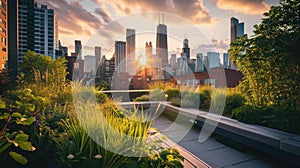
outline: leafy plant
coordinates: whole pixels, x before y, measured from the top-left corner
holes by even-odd
[[[34,151],[35,147],[29,141],[29,135],[24,132],[36,121],[35,116],[40,113],[44,110],[45,99],[41,97],[33,95],[30,89],[26,89],[24,90],[12,91],[8,93],[5,103],[4,101],[0,101],[0,126],[1,130],[0,135],[0,154],[7,153],[16,161],[21,164],[27,164],[28,161],[26,157],[19,153],[20,149],[24,151]],[[12,147],[16,147],[13,150]]]

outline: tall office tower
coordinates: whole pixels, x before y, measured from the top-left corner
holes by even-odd
[[[23,57],[26,51],[29,50],[34,50],[34,11],[35,5],[34,0],[19,0],[18,3],[18,42],[19,40],[18,49],[18,63],[22,62],[23,61]]]
[[[215,52],[209,52],[207,53],[208,59],[208,70],[212,69],[210,68],[220,67],[220,54]]]
[[[127,54],[126,58],[127,62],[126,63],[127,71],[129,74],[130,75],[135,75],[136,68],[135,63],[136,58],[135,53],[136,46],[135,37],[135,29],[126,29],[126,50]]]
[[[182,53],[185,53],[188,61],[189,59],[190,61],[190,51],[188,39],[184,39],[183,44]]]
[[[243,22],[239,22],[239,20],[233,17],[230,20],[230,27],[231,25],[230,34],[230,42],[234,41],[237,37],[240,37],[244,35],[244,24]],[[229,61],[229,67],[232,69],[237,69],[237,67],[230,59]],[[230,56],[230,53],[229,54]]]
[[[229,54],[227,53],[223,53],[223,68],[229,68]]]
[[[203,69],[204,71],[208,71],[209,69],[208,56],[204,56],[203,59]]]
[[[191,59],[187,60],[188,62],[188,69],[189,67],[188,72],[196,72],[196,59]]]
[[[168,50],[167,33],[167,27],[164,23],[164,17],[163,15],[163,20],[162,25],[159,20],[159,25],[157,27],[156,45],[156,56],[160,57],[162,62],[162,67],[164,67],[168,66]]]
[[[39,8],[36,4],[35,8],[34,17],[34,49],[36,53],[41,54],[52,57],[52,59],[55,59],[55,50],[57,49],[58,45],[58,24],[56,16],[53,9],[48,9],[46,5],[42,5]]]
[[[244,35],[244,24],[243,22],[239,22],[239,20],[233,17],[230,20],[231,30],[230,28],[231,32],[230,34],[231,34],[230,42],[232,42],[236,37],[240,37]]]
[[[176,54],[172,54],[171,56],[170,63],[172,69],[176,69],[176,58],[177,60],[176,56],[177,58]]]
[[[9,30],[7,34],[8,34],[8,59],[8,64],[9,76],[12,81],[16,81],[15,80],[17,76],[18,71],[18,26],[15,25],[18,25],[18,0],[10,1],[12,0],[7,0],[7,22],[8,20],[7,26],[7,30]]]
[[[95,70],[97,71],[99,69],[101,58],[101,47],[97,47],[96,45],[95,50]],[[96,78],[99,78],[99,75],[98,77],[96,73]]]
[[[187,62],[188,63],[186,54],[184,53],[183,53],[180,58],[179,61],[179,73],[177,73],[175,74],[181,75],[185,75],[188,71],[188,66]]]
[[[55,50],[58,49],[58,24],[56,16],[53,9],[48,9],[46,5],[41,5],[40,7],[32,0],[19,0],[18,13],[19,25],[18,23],[19,29],[19,51],[18,55],[19,57],[17,61],[22,62],[24,54],[27,50],[32,50],[39,54],[50,56],[55,60]]]
[[[197,53],[196,58],[196,72],[200,72],[204,71],[204,66],[203,63],[204,65],[203,58],[203,53]]]
[[[77,59],[80,60],[82,59],[82,45],[80,40],[75,40],[75,54],[77,54]]]
[[[122,41],[116,41],[115,44],[115,64],[117,72],[126,72],[126,42]]]
[[[8,45],[7,34],[8,36],[7,29],[8,22],[7,17],[7,1],[5,0],[0,0],[0,7],[1,11],[0,20],[0,36],[1,40],[0,45],[0,72],[5,69],[7,69],[7,64],[8,56],[7,49]]]
[[[96,69],[95,65],[96,59],[95,61],[95,56],[94,56],[86,55],[88,56],[84,56],[84,69],[85,77],[87,78],[91,78],[95,76],[96,74]]]

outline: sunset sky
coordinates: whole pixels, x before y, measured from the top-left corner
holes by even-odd
[[[182,47],[182,41],[186,36],[190,41],[190,47],[192,50],[192,58],[194,58],[193,52],[203,52],[212,51],[225,52],[229,47],[230,18],[235,17],[245,24],[245,33],[251,36],[253,29],[253,25],[260,23],[264,13],[269,10],[271,5],[278,5],[280,0],[118,0],[114,1],[96,0],[39,0],[39,4],[47,4],[49,8],[55,9],[56,14],[59,22],[59,38],[63,44],[69,48],[69,54],[74,51],[74,39],[82,40],[83,48],[83,55],[94,55],[94,46],[98,46],[102,47],[102,55],[111,56],[115,40],[125,40],[125,28],[131,28],[136,29],[137,50],[143,51],[146,41],[151,41],[155,47],[156,31],[156,27],[159,21],[158,11],[165,11],[165,15],[164,23],[168,26],[169,44],[170,53],[175,53],[179,54]]]

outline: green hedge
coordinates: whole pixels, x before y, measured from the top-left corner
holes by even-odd
[[[279,108],[268,106],[270,107],[255,107],[257,106],[244,105],[244,106],[234,109],[231,117],[245,123],[261,125],[264,126],[280,130],[293,133],[300,134],[300,112],[298,111],[284,111],[277,109]]]

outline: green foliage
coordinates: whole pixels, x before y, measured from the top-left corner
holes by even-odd
[[[4,101],[0,100],[0,130],[1,128],[0,137],[0,154],[8,154],[16,161],[21,164],[27,164],[28,161],[26,157],[23,156],[24,151],[35,151],[35,148],[29,140],[29,134],[27,134],[32,127],[33,129],[33,124],[36,120],[35,117],[44,110],[45,100],[41,97],[33,95],[30,89],[23,89],[25,90],[9,91],[5,95]],[[21,154],[16,152],[22,152]]]
[[[101,91],[95,93],[96,95],[96,99],[99,104],[102,104],[106,102],[108,98],[106,94]]]
[[[168,102],[169,101],[172,99],[176,98],[180,98],[181,97],[181,93],[179,89],[173,88],[169,88],[171,89],[167,89],[165,93],[168,95],[167,98]]]
[[[156,89],[152,90],[149,94],[149,100],[152,101],[166,101],[166,95],[164,91],[160,89]]]
[[[240,107],[233,110],[232,117],[233,118],[245,123],[256,124],[268,127],[285,131],[293,133],[300,134],[300,112],[294,111],[283,111],[275,107],[269,106],[271,107],[262,107],[247,105],[245,105]]]
[[[237,39],[231,43],[230,54],[231,58],[237,63],[239,69],[244,75],[244,80],[241,87],[247,96],[247,100],[253,105],[258,106],[276,106],[284,110],[294,109],[293,110],[299,109],[300,101],[300,60],[299,56],[300,42],[300,2],[297,0],[282,1],[280,6],[273,6],[268,13],[265,13],[261,25],[254,25],[254,35],[249,38],[249,39],[245,36]]]
[[[233,93],[235,94],[227,95],[226,98],[225,106],[224,110],[223,115],[230,116],[231,116],[232,110],[242,106],[245,104],[245,99],[241,94]]]
[[[104,82],[106,81],[100,80],[96,85],[96,87],[100,90],[105,90],[103,91],[110,90],[111,90],[111,84]]]
[[[138,102],[149,101],[149,95],[143,95],[134,99],[134,102]]]
[[[117,110],[109,105],[111,100],[107,100],[107,103],[100,105],[100,111],[97,111],[94,107],[93,103],[84,101],[85,109],[79,109],[78,116],[82,119],[79,120],[75,117],[71,117],[65,120],[62,120],[62,127],[67,136],[62,137],[57,141],[58,151],[57,153],[61,162],[64,167],[123,167],[158,167],[154,165],[160,165],[164,167],[182,167],[181,161],[183,160],[182,157],[177,150],[168,150],[160,154],[155,154],[142,158],[143,157],[137,158],[124,156],[107,150],[112,148],[121,150],[126,149],[128,150],[132,148],[131,143],[132,140],[127,138],[127,136],[121,136],[117,138],[113,135],[120,133],[126,134],[130,137],[135,137],[146,138],[148,136],[148,131],[152,124],[152,122],[145,122],[146,118],[140,111],[127,112],[127,117],[116,116],[115,113],[124,113],[122,112],[114,112]],[[100,131],[106,135],[111,135],[106,137],[104,142],[100,145],[95,142],[90,136],[93,131],[86,131],[88,130],[94,130],[93,138],[97,139],[102,137],[96,131]],[[140,144],[135,144],[137,146],[135,150],[144,150],[147,148],[139,148]],[[105,124],[104,119],[113,129]],[[149,143],[149,147],[155,144]],[[146,144],[146,141],[140,141]],[[95,137],[95,135],[100,136],[100,137]],[[102,117],[99,113],[102,113]],[[130,145],[127,148],[126,145]]]

